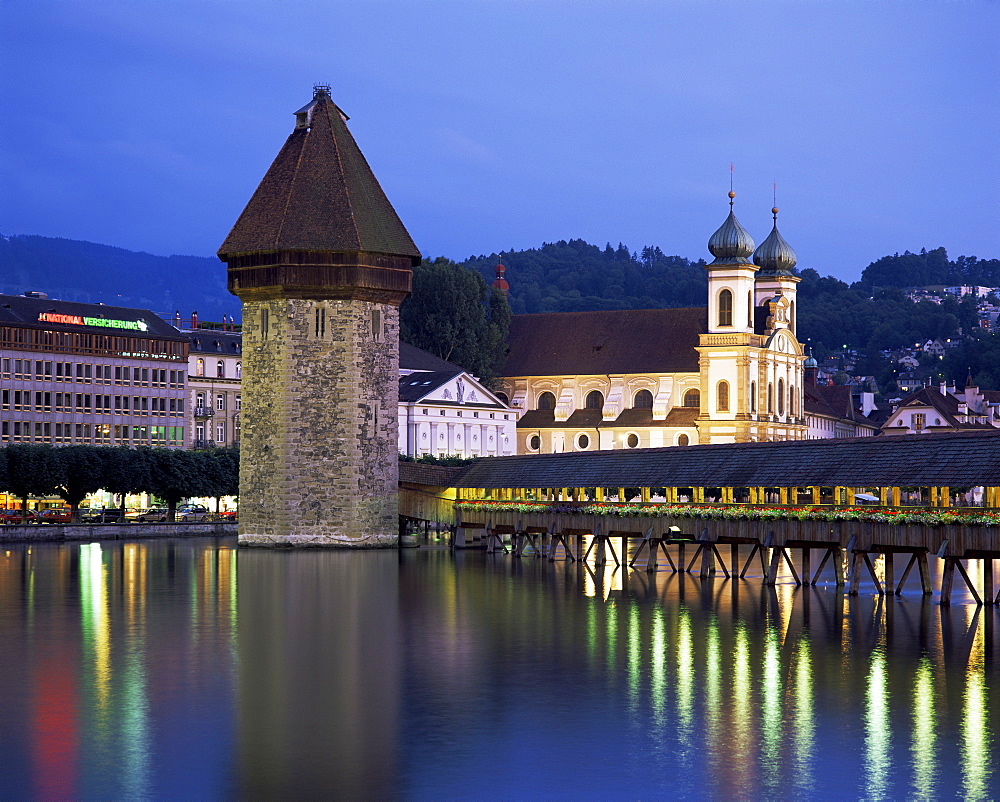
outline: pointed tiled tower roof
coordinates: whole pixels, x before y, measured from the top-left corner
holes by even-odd
[[[411,292],[412,267],[420,263],[420,254],[386,196],[346,126],[346,117],[330,98],[328,86],[317,85],[311,102],[295,113],[297,124],[217,254],[228,266],[228,289],[245,301],[279,298],[354,299],[398,305]]]
[[[316,86],[312,101],[296,113],[296,125],[220,249],[220,257],[244,253],[280,250],[362,252],[410,256],[415,264],[419,263],[420,253],[386,196],[346,125],[347,118],[330,97],[328,87]]]

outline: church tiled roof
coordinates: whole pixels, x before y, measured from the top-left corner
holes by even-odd
[[[319,88],[313,101],[297,114],[307,119],[291,133],[220,249],[219,256],[251,252],[300,251],[364,252],[409,256],[418,263],[420,254],[379,184],[346,125],[346,118],[323,88]]]
[[[626,310],[516,315],[512,317],[508,342],[510,349],[502,374],[506,376],[608,375],[613,374],[698,372],[698,335],[708,329],[706,308],[681,308],[677,309]]]

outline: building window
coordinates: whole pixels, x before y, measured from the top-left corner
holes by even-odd
[[[528,439],[528,446],[529,450],[535,451],[539,450],[541,443],[539,434],[532,434]]]
[[[783,379],[778,379],[777,389],[778,415],[784,415],[784,384]]]
[[[757,391],[756,382],[751,382],[750,389],[750,412],[756,412],[756,393]]]
[[[235,376],[237,379],[241,379],[242,373],[242,363],[237,361],[235,369]]]
[[[220,410],[225,410],[226,406],[225,401],[225,394],[217,394],[216,399],[216,409],[222,411]]]
[[[225,378],[226,375],[225,364],[223,360],[219,360],[217,363],[217,378]]]
[[[767,410],[768,414],[773,414],[774,409],[773,398],[773,384],[769,382],[767,388]]]
[[[680,434],[677,439],[677,446],[685,446],[689,445],[689,439],[688,435],[684,434]]]
[[[500,392],[495,393],[497,399],[501,401],[504,405],[509,404],[509,398],[506,393]]]
[[[652,409],[653,405],[653,395],[649,390],[641,389],[635,395],[633,401],[633,409]]]
[[[748,290],[747,308],[748,312],[748,319],[747,323],[748,327],[751,331],[754,329],[754,321],[753,319],[754,313],[753,292]]]
[[[594,390],[587,394],[585,401],[585,405],[587,409],[603,409],[604,403],[604,395],[599,391]]]
[[[915,431],[919,431],[925,428],[926,419],[925,418],[925,414],[921,413],[917,413],[912,415],[912,424]]]
[[[718,326],[732,326],[733,312],[733,296],[731,291],[727,289],[723,289],[719,294],[718,313]]]
[[[730,403],[729,400],[729,383],[725,380],[718,382],[717,389],[717,411],[724,412],[728,412]]]
[[[374,342],[381,342],[383,338],[383,326],[381,310],[373,309],[371,315],[371,329]]]
[[[626,439],[626,445],[630,448],[634,448],[638,447],[639,443],[639,436],[635,433],[629,433]]]
[[[690,408],[700,408],[700,391],[696,389],[690,389],[684,393],[683,400],[683,406]]]
[[[577,450],[586,450],[589,446],[590,440],[588,435],[580,433],[577,438]]]
[[[547,391],[540,394],[538,397],[536,408],[539,410],[555,410],[555,397],[553,393]]]
[[[226,441],[225,428],[225,424],[219,423],[216,427],[216,436],[215,441],[218,443],[223,443]]]
[[[196,407],[202,410],[205,406],[205,395],[202,391],[196,394]]]
[[[205,376],[205,362],[203,358],[198,358],[196,362],[196,376]]]

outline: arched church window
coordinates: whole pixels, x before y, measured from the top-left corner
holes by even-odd
[[[732,326],[733,304],[733,295],[731,291],[727,289],[723,289],[719,295],[719,303],[718,326]]]
[[[753,316],[754,315],[753,291],[748,291],[747,306],[747,312],[748,316],[747,323],[749,329],[753,330],[754,326]]]
[[[677,441],[677,446],[685,446],[689,445],[689,439],[688,435],[684,434],[679,434]]]
[[[774,410],[774,403],[773,384],[769,382],[767,386],[767,410],[768,414],[773,414]]]
[[[494,393],[498,399],[505,404],[509,404],[509,398],[506,393],[500,392]]]
[[[683,407],[696,408],[700,407],[700,391],[696,389],[690,389],[683,395]]]
[[[594,390],[587,394],[585,401],[585,407],[588,409],[603,409],[604,403],[604,395],[599,391]]]
[[[653,394],[648,390],[642,389],[635,393],[633,401],[633,409],[652,409],[653,405]]]
[[[779,378],[778,381],[777,391],[778,413],[779,415],[783,415],[785,406],[784,401],[784,384],[783,379]]]
[[[795,385],[790,384],[788,391],[788,402],[789,414],[792,416],[796,416],[797,404]]]
[[[789,328],[794,335],[795,332],[796,325],[795,310],[795,304],[794,300],[790,301],[789,308]]]
[[[539,395],[536,408],[540,410],[551,410],[555,408],[555,397],[553,393],[549,392],[544,392]]]
[[[729,411],[729,392],[730,388],[728,382],[723,380],[718,383],[717,388],[717,410],[721,412],[725,412]]]
[[[752,380],[750,388],[750,406],[751,412],[756,412],[756,395],[757,391],[756,382]]]

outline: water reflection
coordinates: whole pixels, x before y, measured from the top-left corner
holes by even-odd
[[[227,540],[18,547],[0,553],[0,688],[0,734],[2,798],[249,798],[338,796],[352,798],[600,798],[613,797],[934,798],[955,791],[968,799],[997,797],[997,708],[993,680],[996,610],[938,606],[921,598],[846,597],[832,590],[670,575],[445,551],[377,552],[240,552]]]

